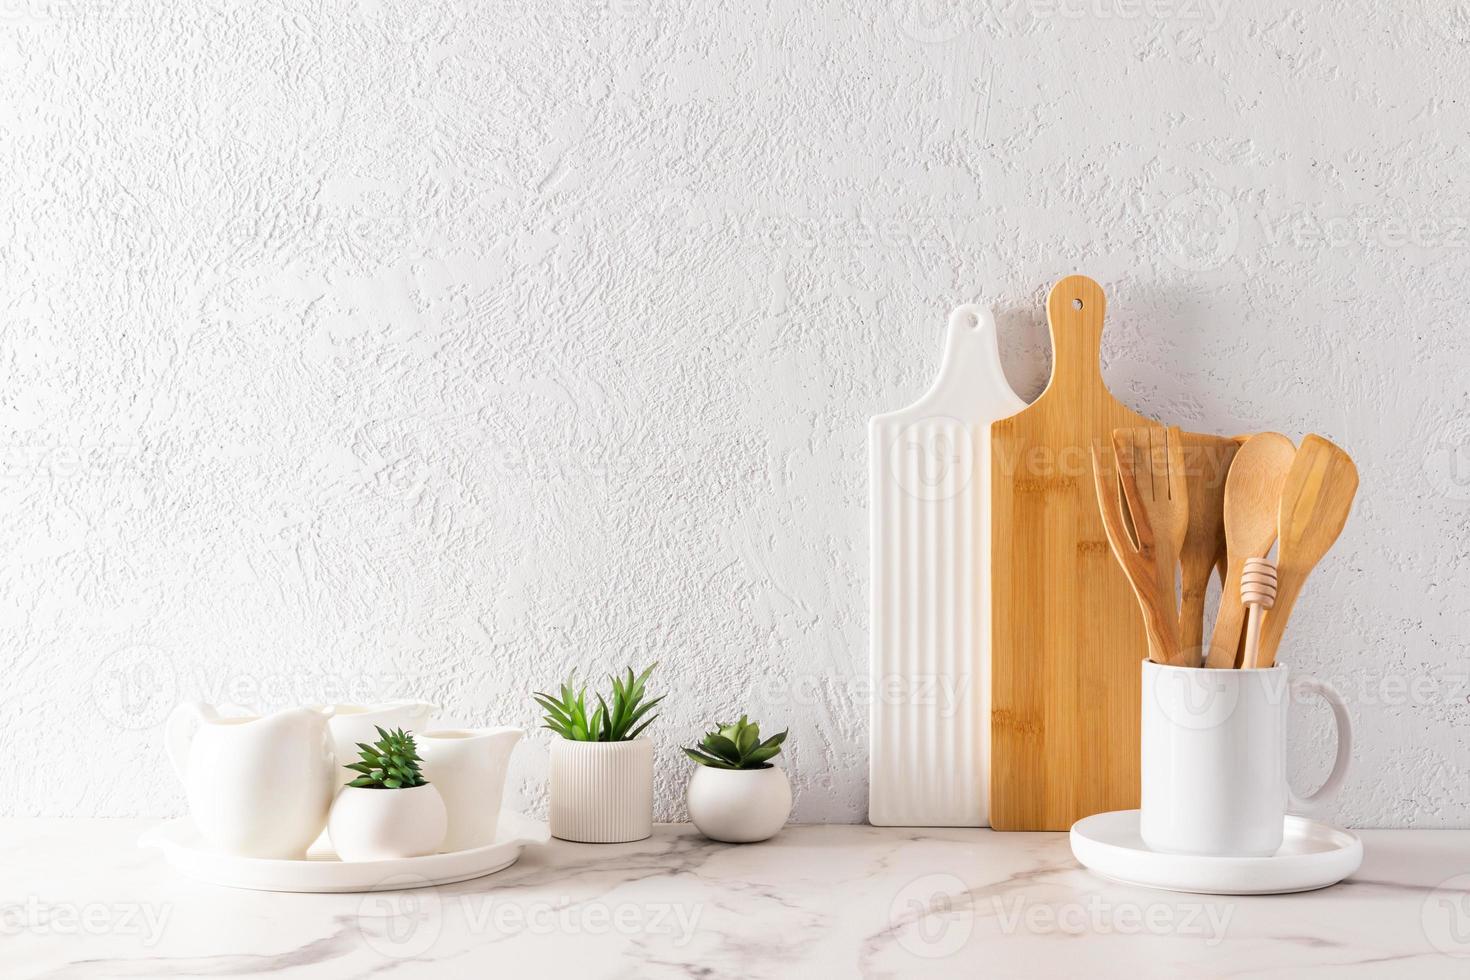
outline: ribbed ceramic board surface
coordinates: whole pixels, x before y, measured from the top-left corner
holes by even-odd
[[[911,407],[870,420],[871,621],[870,823],[888,826],[985,826],[988,783],[988,601],[989,423],[1025,407],[1006,381],[999,361],[993,316],[980,307],[962,306],[951,315],[940,374],[930,391]]]
[[[1141,615],[1125,576],[1109,550],[1096,502],[1089,447],[1109,445],[1114,427],[1156,425],[1113,399],[1102,381],[1099,358],[1106,298],[1097,283],[1081,275],[1057,282],[1048,297],[1048,316],[1053,346],[1053,369],[1048,387],[1030,407],[992,426],[992,497],[993,611],[990,824],[1000,830],[1066,830],[1078,819],[1102,811],[1137,808],[1139,799],[1139,750],[1140,662],[1148,655]]]

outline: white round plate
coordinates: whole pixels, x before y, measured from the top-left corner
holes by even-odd
[[[342,862],[324,839],[310,850],[305,860],[250,858],[219,852],[205,844],[189,818],[172,819],[146,832],[139,840],[140,846],[160,849],[170,865],[186,876],[218,885],[260,890],[296,892],[359,892],[383,889],[400,890],[455,882],[484,876],[506,868],[517,861],[524,846],[549,841],[547,825],[509,810],[501,811],[495,842],[478,848],[399,859],[362,862]]]
[[[1285,816],[1283,844],[1276,854],[1266,857],[1225,857],[1170,854],[1151,851],[1142,843],[1138,809],[1097,814],[1078,821],[1070,830],[1070,844],[1077,861],[1098,875],[1123,883],[1174,891],[1226,895],[1261,895],[1308,891],[1333,885],[1355,872],[1362,862],[1362,841],[1352,833],[1298,816]]]

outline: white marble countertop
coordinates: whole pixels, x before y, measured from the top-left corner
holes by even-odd
[[[1074,863],[1064,834],[1003,834],[977,830],[904,830],[851,826],[791,826],[767,844],[744,846],[712,844],[684,825],[661,826],[648,841],[608,847],[554,842],[528,851],[516,866],[484,879],[419,891],[361,895],[297,895],[233,890],[185,880],[134,841],[151,820],[0,820],[0,973],[7,977],[279,976],[284,977],[806,977],[887,976],[1080,977],[1468,977],[1470,966],[1470,831],[1364,831],[1365,864],[1351,880],[1321,892],[1276,897],[1219,898],[1145,890],[1101,881]]]

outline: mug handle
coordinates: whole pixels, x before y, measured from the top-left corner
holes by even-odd
[[[1303,675],[1291,677],[1291,688],[1302,692],[1319,696],[1328,704],[1334,715],[1336,734],[1336,755],[1332,769],[1325,781],[1317,790],[1305,796],[1299,796],[1291,787],[1288,780],[1287,788],[1292,810],[1303,810],[1330,802],[1340,790],[1351,758],[1352,742],[1351,722],[1345,703],[1338,692],[1332,686],[1313,677]]]

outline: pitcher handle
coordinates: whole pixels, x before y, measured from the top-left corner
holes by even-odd
[[[191,701],[178,704],[170,714],[165,724],[165,747],[170,760],[180,780],[187,786],[187,768],[189,748],[198,729],[198,723],[215,714],[214,710],[201,702]]]
[[[1299,811],[1329,802],[1340,790],[1351,758],[1352,744],[1351,722],[1344,700],[1331,685],[1310,676],[1292,676],[1290,685],[1305,693],[1315,694],[1323,699],[1333,711],[1336,731],[1336,754],[1333,766],[1327,778],[1317,790],[1305,796],[1300,796],[1288,785],[1288,793],[1292,809]]]

